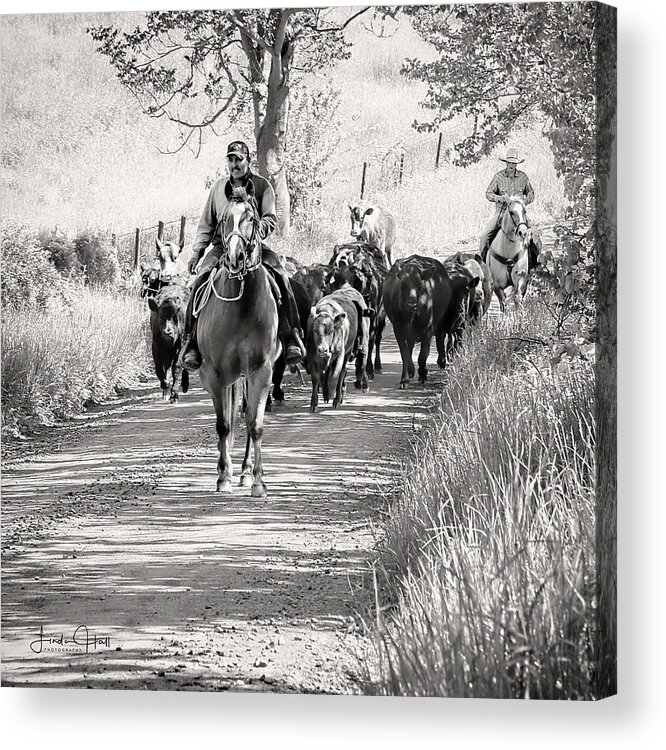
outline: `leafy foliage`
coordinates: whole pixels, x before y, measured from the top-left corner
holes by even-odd
[[[287,139],[289,158],[289,168],[287,180],[291,201],[292,217],[301,225],[307,228],[311,226],[321,206],[323,185],[327,177],[327,166],[340,141],[340,122],[336,118],[340,97],[339,92],[329,85],[321,91],[301,90],[293,96],[291,123]],[[322,127],[322,123],[326,123],[326,127]]]
[[[36,232],[21,223],[10,220],[2,220],[2,263],[1,284],[2,306],[16,309],[47,305],[52,299],[62,299],[66,297],[66,284],[49,260],[49,253],[41,246]]]
[[[348,13],[345,22],[334,23],[331,9],[262,9],[159,12],[147,12],[145,25],[126,33],[113,26],[99,26],[89,29],[101,53],[110,59],[120,80],[138,99],[145,113],[152,117],[166,117],[182,128],[182,145],[200,150],[205,132],[226,124],[247,124],[247,112],[251,111],[260,172],[270,179],[275,188],[281,227],[288,231],[290,210],[286,181],[285,150],[289,116],[290,90],[303,76],[349,56],[349,45],[342,33],[348,22],[368,9]]]
[[[417,31],[438,50],[439,58],[431,64],[409,59],[402,72],[410,78],[428,83],[424,107],[436,113],[431,120],[414,124],[418,130],[435,130],[445,121],[462,114],[470,118],[471,130],[456,146],[456,164],[465,165],[477,161],[508,140],[517,125],[539,116],[545,123],[545,134],[550,142],[555,168],[564,180],[565,191],[570,202],[556,249],[560,261],[548,257],[540,278],[557,291],[560,304],[588,316],[593,309],[591,277],[595,269],[592,245],[594,237],[596,121],[596,3],[529,3],[406,8]]]
[[[89,284],[99,286],[116,286],[120,278],[120,268],[116,252],[108,232],[101,232],[94,230],[87,230],[80,233],[76,238],[74,244],[79,261],[83,268],[86,280]]]
[[[48,254],[49,259],[58,272],[67,277],[75,275],[81,270],[81,266],[76,249],[73,242],[69,238],[65,231],[56,226],[54,229],[42,229],[38,234],[38,239],[40,244]]]

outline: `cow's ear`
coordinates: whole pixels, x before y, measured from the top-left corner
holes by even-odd
[[[347,315],[344,311],[337,314],[334,319],[334,323],[336,326],[341,325],[343,321],[347,318]]]
[[[470,284],[470,289],[471,289],[475,288],[478,284],[480,280],[480,278],[475,276],[471,281]]]
[[[156,314],[158,311],[158,307],[154,297],[149,297],[148,300],[148,305],[151,311],[155,312]]]
[[[364,215],[365,216],[371,215],[374,212],[374,208],[372,207],[369,208],[365,210]]]
[[[316,306],[312,306],[310,310],[310,317],[313,317],[313,319],[316,315]]]
[[[141,263],[139,268],[141,276],[142,275],[144,275],[148,269],[147,270],[147,266],[143,263]]]
[[[483,262],[482,256],[478,253],[477,252],[474,256],[474,259],[477,263],[482,264]]]
[[[460,252],[458,252],[453,256],[452,255],[451,260],[456,263],[462,263],[462,257]]]

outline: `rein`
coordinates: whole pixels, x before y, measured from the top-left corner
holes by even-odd
[[[216,267],[212,269],[207,280],[196,293],[193,306],[193,317],[197,317],[210,299],[211,293],[219,300],[225,302],[235,302],[241,299],[244,292],[245,278],[247,274],[255,271],[262,263],[261,252],[255,252],[259,246],[257,239],[257,207],[255,201],[246,201],[252,207],[254,214],[252,224],[252,232],[249,240],[238,230],[233,230],[222,238],[223,253]],[[228,259],[229,239],[234,236],[239,237],[246,245],[246,252],[240,268],[234,272],[228,265]],[[222,275],[224,281],[231,279],[240,279],[240,287],[237,295],[227,297],[217,291],[216,282]],[[213,236],[217,233],[220,226],[227,217],[226,210],[218,223]],[[253,254],[257,255],[255,261],[250,263],[249,259]]]

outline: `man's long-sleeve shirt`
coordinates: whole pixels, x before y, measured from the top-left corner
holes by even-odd
[[[502,203],[499,196],[517,196],[522,197],[527,205],[534,200],[534,192],[529,179],[524,172],[517,170],[514,177],[509,177],[505,169],[495,174],[486,191],[486,196],[489,201],[496,203],[496,209],[499,213]]]
[[[194,255],[202,256],[209,244],[219,246],[222,242],[219,223],[228,204],[232,185],[227,177],[215,182],[211,189],[200,220],[198,226],[192,249]],[[274,230],[277,223],[275,194],[272,187],[268,181],[263,177],[250,172],[246,180],[252,182],[261,220],[258,227],[258,233],[261,240],[266,239]]]

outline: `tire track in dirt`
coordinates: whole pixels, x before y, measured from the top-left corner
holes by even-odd
[[[398,391],[400,364],[394,337],[388,329],[383,354],[385,371],[364,395],[349,386],[346,403],[338,411],[325,404],[315,416],[308,411],[310,388],[290,380],[285,404],[267,415],[264,448],[266,499],[251,498],[244,489],[231,496],[215,494],[217,449],[212,406],[206,393],[195,387],[174,407],[157,399],[103,417],[60,440],[57,449],[26,457],[3,472],[3,619],[2,638],[3,684],[156,689],[219,689],[343,693],[358,692],[355,650],[366,647],[355,615],[366,608],[371,590],[372,527],[380,497],[389,495],[398,477],[415,419],[420,419],[442,376],[434,366],[431,384]],[[79,629],[75,643],[50,643],[38,637],[72,639],[77,626],[86,626],[89,635],[110,640],[81,646],[86,631]],[[244,428],[235,442],[234,461],[239,467]]]

